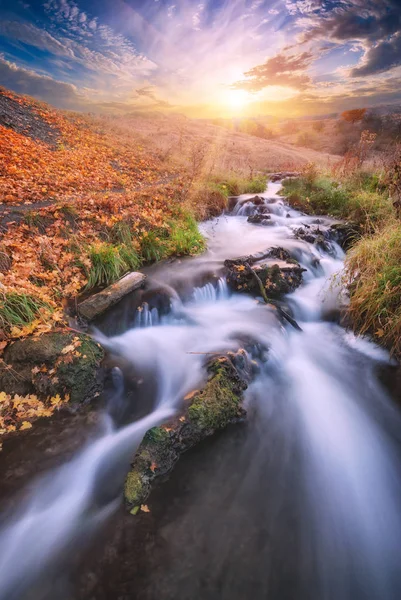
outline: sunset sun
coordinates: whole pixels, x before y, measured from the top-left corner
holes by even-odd
[[[232,112],[241,112],[251,100],[250,94],[244,90],[231,89],[226,91],[224,95],[223,104]]]

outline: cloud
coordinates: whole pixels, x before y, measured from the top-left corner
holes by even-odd
[[[376,41],[381,40],[401,30],[401,3],[397,0],[350,0],[346,2],[338,0],[327,3],[321,0],[321,10],[315,12],[304,19],[303,24],[306,30],[303,36],[304,41],[319,38],[341,41],[353,40]]]
[[[310,77],[304,72],[310,65],[314,58],[312,53],[308,52],[304,52],[297,55],[286,55],[282,53],[270,58],[264,63],[253,68],[244,74],[246,79],[233,84],[234,89],[244,89],[252,92],[256,92],[268,86],[279,86],[292,87],[299,90],[303,90],[309,86],[311,82]]]
[[[27,23],[7,20],[2,20],[0,23],[0,34],[7,38],[21,42],[49,52],[57,56],[71,57],[72,55],[64,45],[44,29],[40,29],[31,23]]]
[[[148,98],[154,102],[148,107],[157,108],[170,108],[173,106],[168,102],[161,99],[157,96],[155,86],[145,86],[135,90],[137,96],[144,98]]]
[[[388,71],[401,64],[401,0],[351,0],[347,2],[340,0],[325,1],[321,0],[321,10],[310,12],[299,19],[298,23],[304,30],[301,36],[301,43],[325,40],[339,44],[350,42],[357,44],[354,48],[363,50],[364,54],[359,64],[349,72],[353,78]]]
[[[354,68],[351,72],[352,77],[357,77],[375,74],[384,72],[401,65],[401,32],[391,38],[389,41],[384,41],[370,48],[365,54],[362,65]]]
[[[86,98],[80,94],[74,85],[58,81],[46,75],[41,75],[30,70],[22,68],[0,56],[0,80],[4,86],[22,94],[28,94],[45,101],[50,102],[62,108],[76,110],[83,110],[88,109],[89,104]]]

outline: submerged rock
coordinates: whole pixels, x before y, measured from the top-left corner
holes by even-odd
[[[157,427],[150,430],[146,435],[135,457],[125,483],[125,498],[134,515],[150,493],[153,481],[158,477],[167,473],[171,470],[181,454],[218,430],[223,429],[229,424],[245,416],[245,412],[241,405],[243,393],[247,387],[249,379],[249,362],[245,350],[234,353],[230,353],[211,361],[208,368],[209,378],[202,391],[196,390],[186,397],[184,414],[165,427]]]
[[[22,395],[35,394],[41,397],[64,396],[69,395],[72,403],[84,402],[98,395],[102,389],[103,376],[100,364],[104,356],[103,350],[89,336],[67,333],[48,333],[36,338],[32,337],[14,342],[4,350],[3,361],[0,365],[0,390],[12,395],[17,394]]]
[[[276,247],[264,252],[259,259],[259,255],[244,257],[225,261],[225,266],[228,270],[226,278],[230,288],[236,291],[249,293],[256,295],[261,295],[261,290],[260,286],[262,285],[268,298],[273,299],[278,299],[282,296],[295,290],[302,282],[302,274],[305,270],[299,264],[296,260],[292,258],[288,251],[280,247]],[[261,263],[255,264],[258,260],[271,259],[271,263]],[[280,261],[275,264],[275,260]]]
[[[247,221],[253,224],[266,225],[274,225],[274,223],[272,223],[270,215],[266,214],[260,213],[258,214],[252,215],[247,218]]]

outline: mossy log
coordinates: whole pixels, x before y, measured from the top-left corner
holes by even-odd
[[[132,514],[136,513],[148,496],[155,479],[171,471],[181,454],[215,432],[224,428],[229,424],[246,416],[241,404],[244,390],[246,389],[249,378],[249,367],[246,351],[240,350],[237,354],[229,353],[210,362],[208,368],[209,378],[203,389],[195,391],[185,399],[185,409],[181,415],[166,426],[152,428],[146,435],[135,457],[130,471],[127,476],[125,487],[125,498]]]

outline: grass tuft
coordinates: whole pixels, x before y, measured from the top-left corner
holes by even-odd
[[[110,285],[116,281],[128,271],[129,267],[120,254],[119,247],[106,243],[100,243],[90,247],[89,252],[89,256],[91,263],[91,267],[88,274],[88,282],[86,288],[91,289],[97,287]]]
[[[2,328],[8,331],[12,326],[21,327],[26,326],[36,319],[42,309],[50,309],[50,306],[42,301],[27,294],[21,294],[14,292],[10,292],[2,295],[0,299],[0,321]]]

